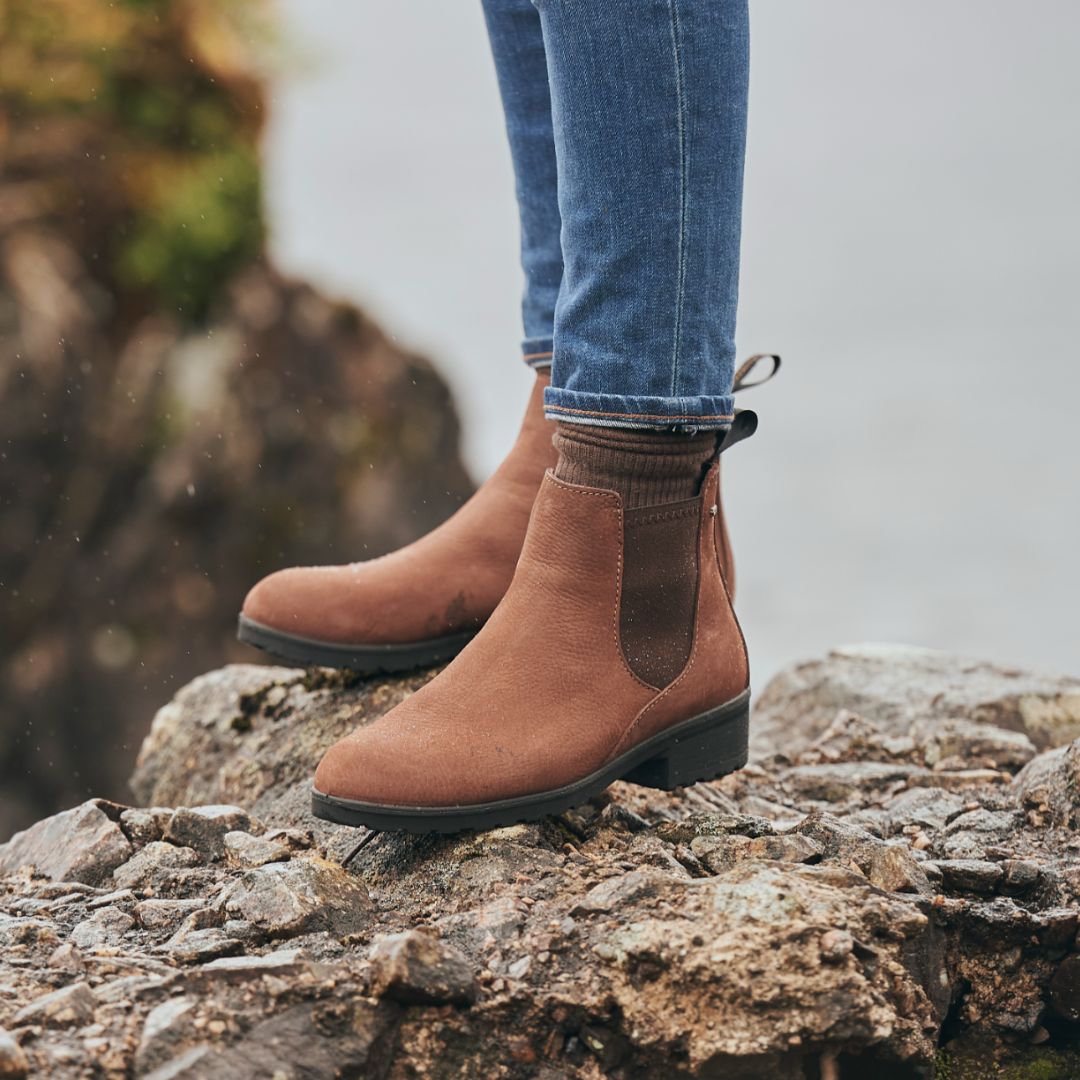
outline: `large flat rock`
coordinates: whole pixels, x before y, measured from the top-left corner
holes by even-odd
[[[797,664],[774,677],[757,700],[754,718],[754,748],[760,755],[775,752],[797,753],[820,735],[841,709],[855,711],[889,733],[906,734],[914,727],[954,719],[980,722],[1026,734],[1038,748],[1059,746],[1080,737],[1080,678],[1041,674],[911,646],[882,644],[863,644],[834,649],[824,658]]]
[[[267,667],[230,667],[201,677],[158,713],[132,783],[146,810],[88,805],[34,827],[38,836],[58,837],[99,810],[128,846],[121,861],[90,884],[56,880],[60,869],[6,849],[0,887],[0,1028],[42,1076],[230,1077],[321,1075],[544,1078],[931,1077],[946,1064],[956,1080],[987,1075],[991,1064],[1067,1077],[1079,1064],[1068,1049],[1080,1030],[1076,758],[1080,749],[1039,751],[1036,728],[1007,721],[1005,685],[1067,712],[1070,682],[967,665],[948,674],[946,659],[897,651],[895,671],[881,649],[843,652],[784,674],[763,696],[763,727],[790,709],[792,738],[735,776],[667,794],[621,783],[583,807],[544,822],[452,837],[379,834],[345,870],[339,862],[364,834],[315,822],[308,815],[309,778],[323,748],[359,723],[369,722],[424,683],[431,672],[386,681]],[[947,705],[927,709],[927,664],[951,687]],[[836,668],[861,689],[845,696]]]

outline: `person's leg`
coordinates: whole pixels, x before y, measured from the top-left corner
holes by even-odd
[[[277,571],[259,581],[247,594],[240,617],[238,636],[243,641],[292,664],[345,668],[367,674],[406,670],[447,661],[459,652],[487,620],[510,584],[526,532],[532,505],[546,470],[556,465],[551,423],[542,416],[542,396],[550,371],[538,370],[516,443],[494,473],[452,517],[417,541],[382,557],[340,566],[293,567]]]
[[[525,275],[523,355],[538,374],[518,439],[503,463],[467,504],[445,524],[410,546],[380,559],[345,566],[288,568],[264,578],[248,594],[240,619],[239,638],[292,663],[345,667],[366,672],[393,671],[444,661],[455,655],[485,622],[508,588],[525,534],[531,507],[546,469],[557,463],[551,437],[555,426],[542,417],[543,392],[550,379],[554,312],[562,275],[555,149],[546,61],[540,17],[530,0],[483,0],[514,166],[521,225],[521,260]]]
[[[349,824],[417,831],[493,827],[558,811],[590,797],[617,778],[668,788],[723,774],[746,760],[749,689],[746,651],[721,570],[717,440],[732,421],[732,358],[746,83],[746,0],[534,0],[542,18],[550,74],[565,270],[555,311],[553,380],[545,395],[547,415],[558,420],[558,466],[543,479],[510,588],[486,625],[446,670],[400,705],[329,749],[317,770],[312,805],[319,816]],[[728,443],[752,427],[743,413]]]
[[[535,0],[544,31],[553,110],[565,266],[555,319],[553,379],[545,396],[547,416],[576,423],[621,427],[659,428],[679,424],[694,428],[721,428],[730,423],[748,77],[748,0],[544,0]]]
[[[548,70],[540,16],[532,0],[483,0],[505,111],[521,212],[522,260],[526,281],[523,307],[525,360],[537,369],[537,380],[517,442],[496,473],[446,525],[401,551],[365,564],[283,570],[258,583],[244,602],[240,637],[288,661],[351,667],[364,672],[391,671],[448,659],[482,626],[509,586],[528,522],[529,510],[545,471],[557,463],[549,425],[541,416],[542,393],[549,378],[556,303],[563,272],[555,139]],[[575,427],[559,436],[559,474],[575,482],[618,489],[629,507],[688,494],[697,487],[703,461],[713,452],[707,441]],[[650,45],[663,44],[666,24],[649,11]],[[563,56],[561,95],[571,95],[576,72]],[[592,151],[564,132],[560,141],[569,157]],[[580,227],[570,239],[576,267],[585,265],[575,245],[592,242]],[[597,105],[596,86],[583,85],[582,108]],[[571,205],[578,205],[580,171],[570,171]],[[720,552],[729,583],[733,580],[730,551],[724,542]],[[664,199],[651,229],[666,231]],[[641,248],[643,262],[661,259],[656,250]],[[670,144],[656,145],[658,160],[673,150]],[[596,49],[608,49],[603,33],[595,33]],[[633,87],[627,101],[653,92]],[[631,177],[643,208],[642,182]],[[688,265],[694,267],[693,244],[687,243]],[[581,336],[570,317],[568,337]],[[610,174],[605,184],[618,188],[618,177]],[[572,374],[571,352],[561,368]],[[723,537],[723,513],[717,514],[718,532]],[[690,109],[696,97],[688,92],[683,99]],[[608,133],[616,145],[627,135]],[[617,385],[612,393],[635,393]],[[688,78],[698,70],[690,63]]]
[[[482,0],[500,92],[513,165],[520,221],[521,263],[525,279],[522,310],[524,337],[522,345],[525,361],[537,368],[551,365],[555,310],[563,273],[557,182],[557,168],[546,55],[539,14],[531,0]]]

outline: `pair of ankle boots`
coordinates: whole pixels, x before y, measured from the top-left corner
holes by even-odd
[[[391,672],[453,660],[439,675],[387,714],[361,727],[326,751],[316,773],[312,804],[316,816],[346,824],[418,832],[497,827],[558,812],[587,799],[619,778],[666,789],[726,774],[746,763],[750,682],[745,643],[733,610],[734,565],[720,498],[720,453],[755,430],[756,417],[743,410],[725,434],[694,498],[626,509],[619,492],[567,482],[555,475],[557,456],[541,403],[548,374],[540,372],[514,448],[489,480],[445,523],[408,547],[374,560],[342,566],[287,569],[264,578],[248,594],[240,619],[239,638],[291,663],[351,668],[364,673]],[[741,367],[735,388],[745,388],[758,356]]]

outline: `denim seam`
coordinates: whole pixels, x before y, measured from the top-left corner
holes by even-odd
[[[545,404],[545,412],[565,412],[579,415],[601,417],[608,417],[630,419],[683,421],[692,422],[696,421],[733,420],[733,414],[718,414],[698,416],[690,416],[683,414],[650,414],[587,410],[556,404]]]
[[[686,258],[685,234],[687,213],[687,159],[682,55],[679,45],[679,35],[680,27],[677,8],[678,0],[668,0],[676,93],[676,125],[679,154],[679,220],[677,250],[677,269],[670,396],[678,396],[679,358],[681,347],[683,300],[685,286]]]

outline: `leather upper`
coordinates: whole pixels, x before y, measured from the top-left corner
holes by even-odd
[[[340,566],[290,568],[268,575],[247,594],[242,614],[257,623],[301,637],[342,644],[399,644],[432,639],[480,628],[498,604],[510,583],[526,532],[531,508],[545,470],[556,463],[550,436],[554,425],[543,418],[542,395],[550,376],[539,372],[520,432],[511,451],[488,481],[446,522],[412,544],[379,558]]]
[[[568,484],[547,473],[533,509],[531,522],[510,589],[480,633],[441,674],[383,717],[361,727],[327,751],[316,773],[315,787],[324,794],[371,804],[426,807],[468,805],[557,788],[588,775],[628,748],[664,728],[736,697],[749,685],[745,646],[720,573],[715,512],[718,467],[712,466],[697,500],[698,581],[689,658],[680,673],[662,691],[636,675],[628,663],[619,637],[624,525],[620,499],[615,493]]]

